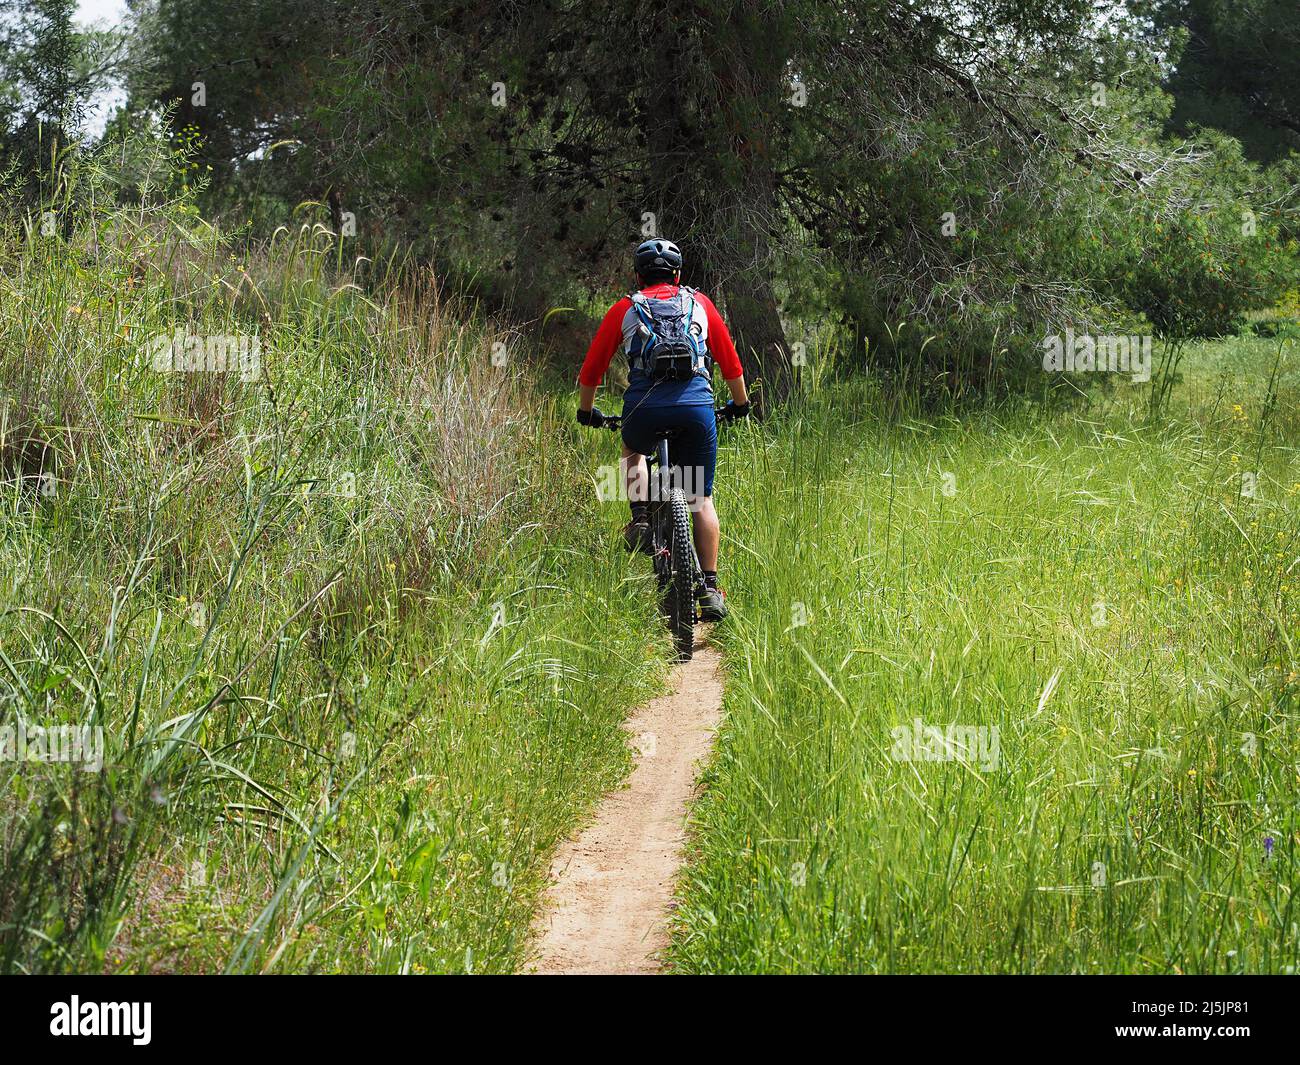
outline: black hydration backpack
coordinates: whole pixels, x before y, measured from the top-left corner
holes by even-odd
[[[630,343],[628,352],[632,370],[639,370],[655,382],[689,380],[696,375],[710,377],[710,359],[707,347],[707,320],[703,314],[698,314],[693,289],[682,285],[675,297],[667,298],[650,298],[640,291],[628,294],[638,319],[638,328]]]

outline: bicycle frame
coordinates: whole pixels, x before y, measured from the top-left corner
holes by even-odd
[[[678,661],[690,660],[694,643],[693,625],[699,620],[698,597],[704,593],[704,577],[694,539],[693,518],[689,510],[690,503],[680,468],[670,465],[669,442],[675,430],[664,430],[657,433],[655,449],[647,458],[647,495],[651,553],[660,597],[660,607],[676,642]],[[614,432],[621,428],[622,417],[607,417],[602,424]]]
[[[660,573],[661,563],[665,563],[669,556],[669,524],[671,520],[667,505],[673,488],[682,488],[680,468],[669,465],[669,433],[657,440],[656,450],[647,457],[647,487],[656,572],[662,586],[672,575],[668,572]],[[693,589],[703,583],[703,571],[692,537],[691,550],[693,569],[690,579]]]

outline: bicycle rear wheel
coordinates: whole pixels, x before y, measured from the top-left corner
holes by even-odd
[[[692,541],[689,508],[681,488],[672,488],[668,502],[670,512],[669,547],[670,575],[663,593],[663,611],[667,619],[679,662],[689,660],[693,653],[695,610],[695,559]]]

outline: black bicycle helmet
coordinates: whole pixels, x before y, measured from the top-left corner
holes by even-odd
[[[649,279],[661,276],[670,277],[682,269],[683,258],[679,248],[673,242],[660,238],[652,238],[641,243],[637,248],[634,255],[634,265],[636,273],[643,278]]]

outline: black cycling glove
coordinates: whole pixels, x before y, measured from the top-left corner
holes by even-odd
[[[598,408],[593,407],[590,411],[585,411],[580,408],[577,412],[577,420],[580,424],[594,428],[601,428],[604,424],[606,420],[606,416],[602,414]]]
[[[734,400],[729,400],[724,409],[724,415],[727,419],[732,420],[749,416],[751,409],[751,404],[748,402],[742,405],[736,404]]]

